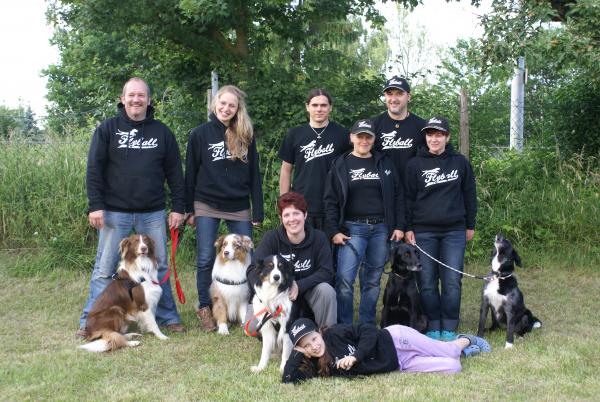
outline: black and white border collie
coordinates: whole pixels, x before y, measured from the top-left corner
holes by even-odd
[[[478,330],[478,336],[483,336],[488,312],[491,308],[492,325],[490,331],[499,328],[501,324],[506,326],[506,340],[505,349],[513,347],[515,333],[521,336],[535,328],[542,327],[541,321],[534,316],[530,310],[525,307],[523,294],[518,287],[517,279],[514,274],[515,264],[521,267],[521,259],[509,240],[505,238],[502,234],[498,234],[495,239],[494,248],[492,252],[491,271],[487,278],[490,279],[483,285],[482,300]]]
[[[250,296],[250,289],[247,283],[246,271],[251,261],[252,240],[247,236],[235,234],[228,234],[218,238],[215,243],[217,253],[212,272],[212,282],[210,290],[212,302],[212,313],[218,325],[218,334],[229,335],[227,322],[236,322],[243,323],[246,313]]]
[[[157,273],[157,265],[154,242],[148,235],[133,234],[119,243],[121,260],[111,283],[107,287],[95,302],[86,320],[86,340],[91,341],[79,347],[89,352],[104,352],[114,350],[126,346],[132,347],[140,345],[138,341],[129,340],[141,334],[131,333],[126,333],[130,323],[137,322],[141,332],[151,332],[161,340],[169,339],[160,331],[155,318],[156,308],[162,293],[162,287],[158,284]]]
[[[258,322],[263,324],[259,329],[262,339],[262,350],[259,364],[250,368],[254,372],[259,372],[266,368],[271,354],[281,351],[282,355],[280,368],[282,372],[292,349],[292,344],[287,331],[287,325],[291,324],[290,317],[292,309],[292,303],[289,298],[289,291],[294,279],[294,268],[292,264],[279,255],[271,255],[256,263],[256,271],[259,277],[253,285],[255,292],[253,299],[253,308]]]

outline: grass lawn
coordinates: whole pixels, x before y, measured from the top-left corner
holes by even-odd
[[[277,362],[271,361],[267,369],[259,374],[252,374],[249,367],[259,361],[260,343],[244,335],[238,326],[229,337],[199,332],[192,304],[196,299],[194,274],[190,264],[181,264],[180,273],[188,303],[179,308],[187,332],[162,342],[150,335],[144,336],[140,347],[99,355],[87,353],[76,348],[81,342],[75,339],[79,315],[87,294],[89,274],[57,271],[43,277],[29,278],[15,277],[7,272],[7,255],[0,255],[0,314],[2,318],[0,362],[0,400],[12,401],[33,400],[274,400],[422,400],[426,401],[507,400],[598,400],[600,396],[600,333],[597,310],[600,273],[596,267],[580,268],[564,263],[542,264],[522,254],[527,268],[517,271],[527,305],[543,323],[543,328],[516,340],[513,350],[504,350],[504,331],[498,331],[487,337],[494,349],[492,353],[463,360],[463,372],[457,375],[415,374],[394,373],[359,379],[316,379],[299,386],[281,385]],[[460,332],[475,332],[478,320],[481,282],[466,278],[463,282],[463,299]],[[487,271],[486,264],[467,266],[467,272],[482,274]]]

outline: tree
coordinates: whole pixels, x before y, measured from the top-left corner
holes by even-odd
[[[31,138],[40,135],[40,129],[38,128],[35,116],[30,106],[25,107],[19,106],[16,108],[11,108],[0,105],[0,139],[25,138],[23,137]]]

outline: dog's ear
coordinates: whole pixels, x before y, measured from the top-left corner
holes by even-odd
[[[122,257],[123,257],[129,245],[129,237],[122,239],[120,243],[119,244],[119,252]]]
[[[214,245],[217,250],[220,250],[223,244],[224,238],[225,240],[226,235],[222,235],[215,241]]]
[[[245,250],[248,251],[252,250],[254,247],[254,245],[250,237],[243,235],[242,238],[242,245]]]
[[[521,259],[516,250],[513,247],[512,254],[515,264],[519,267],[522,267],[522,264]]]
[[[155,246],[155,242],[154,241],[150,236],[146,235],[144,235],[143,238],[144,241],[148,247],[148,254],[149,256],[154,257]]]

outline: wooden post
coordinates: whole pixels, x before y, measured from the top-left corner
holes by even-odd
[[[469,150],[470,146],[469,139],[469,127],[468,104],[468,96],[465,88],[461,88],[460,95],[460,128],[459,145],[459,149],[460,153],[464,155],[469,160]]]

